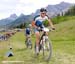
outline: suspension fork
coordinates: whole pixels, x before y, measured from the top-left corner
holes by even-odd
[[[39,42],[39,46],[41,44],[43,44],[43,39],[45,35],[46,37],[46,32],[44,32],[41,37]]]
[[[42,42],[43,46],[44,45],[46,41],[47,38],[48,40],[48,36],[45,31],[42,36],[42,40],[41,38]]]

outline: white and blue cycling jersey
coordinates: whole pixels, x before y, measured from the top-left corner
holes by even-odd
[[[43,28],[44,27],[43,22],[44,21],[49,19],[50,18],[46,15],[45,17],[40,17],[42,16],[38,15],[34,17],[35,25],[38,27]],[[39,30],[37,29],[36,27],[34,30],[35,32]]]
[[[42,16],[38,15],[34,17],[35,25],[39,27],[41,27],[43,21],[48,20],[50,18],[46,15],[45,17],[40,17]]]

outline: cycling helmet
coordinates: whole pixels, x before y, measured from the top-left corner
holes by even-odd
[[[48,11],[44,8],[42,8],[41,7],[40,12],[46,12]]]

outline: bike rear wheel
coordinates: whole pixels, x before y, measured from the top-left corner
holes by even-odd
[[[50,40],[48,39],[46,39],[45,42],[44,41],[42,48],[43,46],[43,54],[44,60],[49,61],[50,61],[52,54],[52,45]]]

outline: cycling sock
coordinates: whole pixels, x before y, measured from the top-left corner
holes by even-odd
[[[39,53],[39,48],[40,47],[36,46],[36,53]]]

